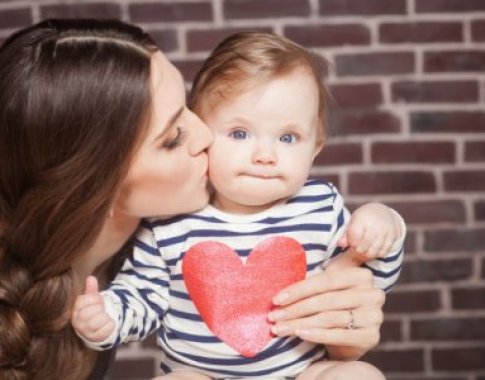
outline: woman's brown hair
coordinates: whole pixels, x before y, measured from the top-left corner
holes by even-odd
[[[116,191],[127,173],[131,158],[144,131],[150,107],[150,58],[156,47],[149,37],[139,28],[117,21],[73,20],[48,20],[15,33],[0,47],[0,378],[7,380],[86,379],[86,351],[69,324],[70,309],[80,287],[71,268],[73,261],[87,251],[98,235],[108,213]]]
[[[221,102],[230,101],[249,88],[264,84],[271,80],[285,75],[297,69],[306,70],[313,79],[318,89],[319,103],[319,115],[318,143],[322,143],[325,137],[326,117],[329,99],[329,95],[324,83],[324,80],[328,73],[328,63],[324,58],[286,38],[267,32],[239,32],[228,37],[217,46],[206,60],[196,76],[193,85],[188,101],[189,107],[201,116],[205,112],[209,112]]]

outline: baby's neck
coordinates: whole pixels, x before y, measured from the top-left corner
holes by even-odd
[[[237,215],[248,215],[257,214],[265,211],[271,208],[276,204],[280,202],[279,200],[261,205],[251,205],[243,204],[229,200],[219,195],[213,195],[210,204],[217,209],[228,214]]]

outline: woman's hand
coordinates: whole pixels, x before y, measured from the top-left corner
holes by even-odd
[[[383,291],[374,287],[372,274],[368,269],[357,267],[342,267],[338,265],[330,265],[325,271],[285,288],[272,301],[278,307],[269,314],[268,319],[275,323],[272,330],[275,335],[282,336],[296,335],[307,341],[324,344],[332,359],[339,360],[351,360],[356,359],[378,344],[380,337],[380,329],[383,319],[382,307],[385,300],[385,295]]]

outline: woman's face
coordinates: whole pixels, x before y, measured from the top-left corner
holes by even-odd
[[[158,52],[152,56],[151,78],[152,94],[152,113],[147,134],[134,158],[128,175],[115,202],[114,215],[119,216],[123,215],[138,217],[165,216],[194,211],[205,206],[208,201],[208,193],[206,188],[208,163],[206,150],[212,141],[212,134],[209,129],[196,115],[186,108],[184,83],[181,75],[162,53]]]

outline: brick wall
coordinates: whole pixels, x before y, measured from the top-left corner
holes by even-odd
[[[253,29],[274,31],[320,52],[335,64],[329,82],[336,101],[331,116],[331,138],[325,150],[317,159],[314,174],[325,176],[335,181],[352,206],[371,199],[386,202],[401,212],[409,226],[405,266],[399,284],[387,298],[381,345],[366,357],[383,369],[391,380],[424,379],[485,380],[485,0],[257,0],[101,1],[5,0],[0,3],[0,40],[15,29],[49,17],[116,17],[139,24],[152,33],[168,56],[181,70],[189,82],[208,52],[225,36],[235,31]],[[149,378],[154,372],[158,355],[152,338],[143,343],[124,348],[119,352],[115,379]]]

